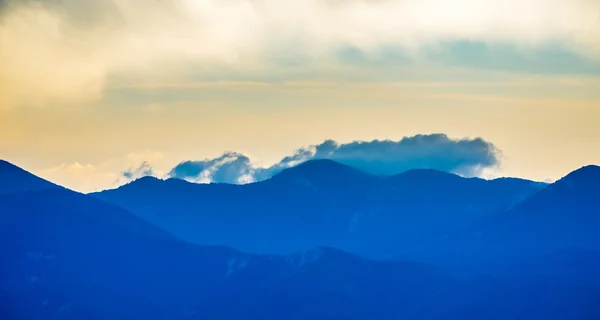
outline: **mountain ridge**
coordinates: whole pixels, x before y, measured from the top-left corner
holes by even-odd
[[[118,205],[63,188],[35,189],[0,196],[0,302],[0,318],[17,319],[192,319],[332,319],[513,319],[594,319],[600,316],[597,299],[600,294],[600,279],[596,269],[600,264],[600,247],[597,234],[600,222],[589,219],[598,211],[597,184],[587,171],[577,172],[542,190],[534,192],[524,203],[542,204],[543,210],[554,210],[567,220],[550,221],[542,214],[534,214],[520,224],[502,223],[510,228],[476,229],[482,237],[467,237],[463,245],[454,239],[428,232],[425,236],[409,232],[425,233],[433,229],[441,231],[458,217],[477,224],[483,212],[467,212],[482,195],[484,204],[501,195],[502,200],[492,206],[499,210],[524,192],[533,192],[528,181],[468,179],[443,174],[443,183],[436,184],[439,173],[428,172],[423,180],[417,171],[407,174],[403,183],[377,178],[374,185],[347,185],[344,179],[327,181],[313,180],[311,185],[274,181],[247,185],[195,184],[176,179],[164,181],[156,178],[144,178],[120,195],[147,211],[165,203],[165,218],[188,219],[210,212],[207,228],[185,221],[193,233],[208,233],[209,238],[240,233],[239,244],[283,244],[279,249],[308,248],[284,255],[247,253],[224,245],[202,246],[183,241],[142,218]],[[491,267],[475,260],[478,269],[449,270],[449,260],[471,259],[482,252],[498,265]],[[370,248],[401,249],[392,259],[367,259],[360,250],[364,244],[373,244]],[[419,253],[438,255],[442,265],[432,264],[417,258]],[[491,216],[491,222],[504,221],[503,213],[517,211],[513,208]],[[580,214],[568,214],[573,205],[579,205]],[[577,229],[562,228],[572,218]],[[584,241],[563,244],[571,236]],[[480,252],[468,248],[473,242],[481,246]],[[549,229],[544,225],[546,221],[554,222]],[[519,219],[526,214],[512,214]],[[427,244],[430,235],[437,237]]]
[[[29,191],[0,197],[0,284],[0,298],[4,303],[0,307],[0,316],[21,319],[94,319],[111,318],[182,319],[196,318],[227,319],[244,317],[248,319],[281,318],[320,318],[324,313],[348,318],[359,319],[379,310],[398,316],[422,311],[408,304],[402,309],[390,308],[399,301],[377,298],[389,292],[415,304],[427,304],[427,293],[454,282],[444,274],[435,274],[431,268],[421,269],[418,264],[399,262],[377,262],[358,257],[333,248],[322,247],[288,256],[257,256],[226,247],[192,245],[172,237],[145,231],[147,223],[117,207],[102,204],[100,200],[65,189]],[[332,299],[346,302],[346,308],[326,307]],[[346,289],[347,284],[362,289],[357,297],[355,291]],[[399,275],[395,280],[385,277],[388,272]],[[392,281],[390,286],[381,285],[386,281]],[[336,274],[329,274],[333,267]]]
[[[402,174],[391,176],[375,176],[331,160],[313,160],[285,170],[268,180],[242,185],[214,184],[199,184],[176,180],[139,180],[118,188],[90,194],[125,208],[185,239],[200,244],[221,244],[256,253],[285,253],[299,251],[319,245],[337,247],[353,252],[363,252],[371,247],[384,248],[378,243],[387,238],[394,238],[394,246],[389,242],[390,251],[404,241],[426,240],[428,236],[439,237],[480,216],[500,212],[526,197],[542,189],[545,185],[526,180],[488,180],[476,178],[464,178],[454,174],[428,169],[410,170]],[[426,228],[421,236],[414,230]],[[266,239],[265,234],[274,234]],[[222,230],[217,235],[214,230]]]
[[[445,177],[451,179],[470,179],[486,181],[514,181],[529,182],[544,185],[548,185],[548,183],[516,177],[501,177],[490,179],[486,179],[478,177],[464,177],[454,173],[442,171],[435,169],[410,169],[397,174],[389,175],[378,175],[369,173],[357,168],[329,159],[313,159],[301,163],[295,166],[283,169],[279,172],[268,179],[244,184],[218,183],[199,183],[190,181],[183,179],[170,177],[165,179],[153,176],[145,176],[131,181],[123,185],[99,191],[90,192],[89,194],[95,194],[107,191],[115,190],[128,185],[151,181],[155,182],[178,181],[184,181],[190,184],[199,185],[247,185],[261,183],[271,180],[281,180],[289,178],[308,176],[314,176],[321,172],[326,176],[335,169],[337,174],[342,173],[349,173],[356,177],[375,180],[396,179],[406,178],[408,176],[417,176],[423,174],[436,177]]]
[[[600,293],[595,286],[598,281],[595,266],[600,264],[600,256],[595,252],[583,255],[568,253],[571,259],[565,262],[562,255],[554,258],[546,271],[551,277],[528,270],[515,278],[473,274],[469,277],[456,277],[441,268],[410,261],[378,261],[368,259],[333,248],[322,246],[284,256],[247,254],[227,247],[199,246],[172,238],[139,234],[135,230],[143,229],[118,220],[99,223],[106,216],[123,217],[124,213],[114,206],[103,207],[116,212],[98,211],[100,202],[87,196],[67,190],[37,190],[1,197],[0,206],[0,282],[5,285],[0,290],[0,317],[11,319],[120,319],[139,318],[160,320],[167,319],[325,319],[338,318],[358,320],[374,318],[389,320],[402,318],[421,319],[466,319],[475,317],[498,320],[509,318],[586,319],[600,313],[594,298]],[[134,224],[145,223],[133,218]]]
[[[23,192],[24,191],[64,188],[49,181],[39,177],[29,172],[22,168],[7,161],[0,159],[0,195]]]

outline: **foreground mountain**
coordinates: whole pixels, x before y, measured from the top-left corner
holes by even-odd
[[[537,260],[543,268],[524,267],[512,274],[466,274],[459,278],[439,269],[412,262],[368,260],[333,249],[322,247],[291,255],[271,256],[247,254],[223,247],[205,247],[182,242],[127,211],[93,198],[64,189],[47,189],[0,195],[0,319],[324,319],[597,319],[600,315],[597,299],[600,294],[600,278],[596,271],[600,263],[600,252],[591,250],[557,252]],[[143,179],[149,186],[157,180]]]
[[[231,249],[216,247],[200,247],[182,242],[128,212],[93,198],[63,189],[23,192],[0,197],[0,301],[0,319],[193,319],[202,318],[219,319],[240,318],[253,319],[298,317],[303,319],[324,318],[331,316],[366,318],[368,314],[410,315],[420,311],[417,306],[428,302],[426,296],[447,285],[447,278],[434,270],[410,263],[379,263],[361,259],[332,249],[322,248],[305,253],[282,257],[248,255]],[[406,306],[396,312],[390,310],[398,305]],[[393,295],[386,299],[380,299],[387,294]]]
[[[490,181],[476,178],[469,179],[433,170],[414,170],[390,177],[374,176],[330,160],[313,160],[283,171],[269,180],[246,185],[196,184],[176,179],[162,180],[146,177],[117,189],[93,194],[94,196],[122,207],[184,239],[198,244],[225,245],[256,253],[288,253],[322,245],[335,247],[373,257],[395,256],[410,259],[419,251],[425,242],[438,242],[464,226],[507,209],[544,188],[545,184],[519,179],[499,179]]]
[[[29,191],[62,188],[50,182],[36,176],[10,163],[0,159],[0,196],[12,193],[16,193],[20,192]]]

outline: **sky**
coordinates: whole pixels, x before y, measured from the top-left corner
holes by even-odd
[[[175,177],[197,182],[247,183],[267,178],[282,169],[308,159],[331,158],[376,174],[391,174],[413,168],[429,167],[469,176],[513,176],[551,182],[584,165],[600,162],[600,0],[280,0],[0,0],[0,157],[64,186],[85,192],[114,187],[141,176]]]

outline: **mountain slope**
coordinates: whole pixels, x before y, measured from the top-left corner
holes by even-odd
[[[512,216],[530,216],[528,217],[542,216],[547,219],[554,218],[569,218],[574,217],[594,219],[600,219],[600,167],[591,165],[580,168],[572,172],[549,186],[544,190],[515,207],[509,215]]]
[[[587,166],[572,172],[531,197],[499,215],[491,217],[473,226],[463,234],[457,234],[456,247],[462,247],[466,254],[499,263],[509,258],[521,264],[534,263],[540,257],[561,252],[600,251],[600,236],[597,231],[600,230],[600,166]]]
[[[0,159],[0,196],[12,193],[16,193],[20,192],[29,191],[60,188],[60,187],[50,182],[36,176],[10,163]]]
[[[266,181],[244,185],[209,184],[201,185],[174,179],[164,181],[152,178],[145,178],[116,189],[92,194],[96,197],[123,207],[181,238],[198,244],[225,245],[256,253],[288,253],[321,245],[325,245],[371,256],[384,256],[393,255],[408,259],[420,249],[419,244],[424,241],[438,241],[458,228],[483,217],[505,210],[524,198],[542,189],[546,185],[524,180],[511,180],[508,188],[501,180],[466,179],[455,175],[432,170],[414,170],[392,177],[373,176],[330,160],[314,160],[286,170]],[[405,243],[414,243],[412,248]]]
[[[223,319],[238,318],[253,319],[276,318],[323,319],[332,316],[359,320],[379,313],[383,319],[418,313],[428,301],[427,295],[449,284],[449,279],[435,270],[410,263],[397,262],[383,263],[361,259],[333,249],[323,248],[289,256],[280,257],[247,255],[232,249],[217,247],[200,247],[181,242],[163,233],[125,211],[68,190],[50,190],[14,194],[0,198],[0,280],[1,318],[16,319],[136,319]],[[392,295],[387,299],[380,299],[387,294]]]
[[[523,268],[508,276],[470,274],[458,279],[437,268],[402,261],[372,261],[334,249],[323,247],[286,256],[266,256],[247,254],[229,248],[198,246],[180,241],[124,210],[96,199],[64,189],[47,189],[0,196],[0,319],[316,319],[596,319],[600,314],[597,298],[600,294],[600,279],[596,271],[600,261],[600,252],[590,250],[583,252],[561,252],[538,260],[535,268]],[[186,187],[190,184],[177,180],[162,181],[146,177],[140,181],[146,189],[161,188],[164,183]],[[237,192],[238,186],[216,185],[209,189]]]
[[[41,235],[43,230],[52,230],[56,232],[58,237],[62,231],[68,233],[74,230],[78,232],[84,232],[84,228],[104,228],[113,233],[125,233],[135,236],[176,239],[165,231],[153,225],[125,210],[95,198],[65,189],[56,189],[16,193],[0,197],[0,205],[3,213],[1,217],[4,225],[9,233],[31,232],[36,235]],[[34,231],[39,229],[40,233]]]
[[[565,246],[576,246],[591,247],[600,249],[600,237],[596,234],[600,227],[600,166],[587,166],[574,171],[534,196],[525,201],[506,213],[502,218],[500,225],[517,230],[524,230],[531,239],[534,235],[539,242],[542,238],[546,245],[553,244]],[[531,240],[536,243],[536,238]]]
[[[127,212],[82,195],[65,190],[47,190],[0,197],[0,305],[0,319],[301,319],[518,319],[590,319],[600,314],[594,299],[600,292],[580,279],[574,285],[564,280],[567,273],[577,275],[582,266],[594,268],[590,261],[600,261],[597,252],[584,260],[573,260],[566,270],[548,277],[537,273],[521,274],[519,278],[501,278],[493,276],[473,276],[463,279],[456,279],[438,269],[414,263],[391,261],[372,261],[325,247],[285,256],[269,256],[251,255],[223,247],[202,247],[182,242],[153,229]]]
[[[600,237],[596,236],[596,232],[600,226],[600,166],[587,166],[574,171],[549,186],[537,194],[519,204],[496,219],[495,223],[499,227],[506,229],[511,229],[515,232],[527,233],[533,242],[537,240],[549,243],[562,242],[566,244],[572,240],[571,245],[583,245],[600,244]]]

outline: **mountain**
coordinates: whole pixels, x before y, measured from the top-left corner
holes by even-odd
[[[224,245],[255,253],[290,253],[321,245],[334,247],[372,257],[393,256],[404,259],[412,259],[423,252],[422,245],[426,242],[438,242],[469,223],[502,211],[544,188],[545,184],[515,179],[486,180],[474,178],[469,179],[435,170],[413,170],[391,177],[375,176],[330,160],[313,160],[285,170],[268,180],[244,185],[210,184],[197,184],[175,179],[162,180],[154,178],[143,178],[116,189],[91,194],[96,197],[122,207],[165,229],[184,240],[203,245]]]
[[[372,175],[349,166],[327,159],[321,159],[317,160],[311,160],[301,163],[295,167],[287,168],[271,178],[272,183],[275,181],[284,184],[304,184],[322,188],[327,187],[331,187],[335,188],[342,184],[353,186],[362,186],[372,184],[374,181],[381,180],[380,177]]]
[[[545,269],[524,269],[515,275],[474,274],[458,277],[441,269],[414,262],[371,260],[323,246],[289,255],[263,255],[249,254],[224,247],[200,246],[184,242],[153,226],[129,212],[89,196],[60,188],[29,191],[0,196],[0,319],[333,319],[594,319],[600,316],[597,298],[600,294],[600,281],[595,268],[600,264],[600,252],[564,253],[546,257]],[[189,184],[178,180],[163,181],[145,177],[139,181],[148,189],[168,183],[176,186]],[[229,190],[235,186],[220,185]]]
[[[256,256],[223,247],[202,247],[186,243],[124,210],[92,197],[61,188],[53,188],[0,195],[0,319],[195,319],[199,318],[222,319],[239,318],[254,319],[275,318],[322,319],[332,316],[356,319],[379,313],[398,316],[418,312],[417,306],[427,303],[426,295],[446,285],[450,279],[433,269],[412,263],[398,262],[382,263],[363,259],[332,249],[321,247],[317,249],[288,256]],[[406,308],[394,311],[392,307],[398,305],[398,298]],[[388,293],[397,298],[380,299]]]
[[[235,250],[222,247],[203,247],[185,243],[158,232],[130,214],[68,190],[30,192],[2,197],[0,201],[0,301],[0,318],[5,319],[254,319],[399,319],[461,319],[470,318],[503,319],[507,318],[585,319],[598,314],[598,308],[589,302],[599,293],[589,286],[578,287],[562,281],[563,273],[551,278],[527,276],[521,281],[485,276],[474,276],[464,280],[457,279],[440,270],[415,263],[392,261],[373,261],[324,247],[284,256],[265,256],[245,254]]]
[[[361,228],[374,231],[368,237],[378,236],[386,238],[378,240],[377,249],[396,258],[413,259],[422,259],[436,257],[439,251],[450,250],[447,240],[465,227],[496,216],[546,187],[546,184],[526,180],[505,178],[490,180],[475,178],[465,178],[449,173],[426,169],[409,171],[390,177],[365,206],[360,217],[368,217]]]
[[[572,172],[549,186],[541,192],[521,203],[511,211],[508,216],[529,217],[531,218],[538,217],[546,219],[569,219],[573,218],[599,220],[600,216],[600,166],[589,165],[581,168]]]
[[[554,245],[600,248],[600,236],[596,233],[600,228],[600,166],[587,166],[574,171],[550,186],[538,194],[526,200],[508,212],[503,217],[500,225],[506,228],[512,228],[516,230],[525,230],[534,243],[543,239],[545,246]]]
[[[29,191],[60,188],[60,187],[50,182],[36,176],[10,163],[0,159],[0,196],[12,193],[16,193],[25,191]]]
[[[600,166],[587,166],[572,172],[543,190],[502,213],[488,218],[465,230],[464,234],[457,234],[455,245],[464,249],[463,254],[489,260],[497,264],[507,261],[519,262],[520,265],[537,263],[541,257],[562,252],[568,255],[572,252],[600,251],[600,236],[597,231],[600,230]]]

